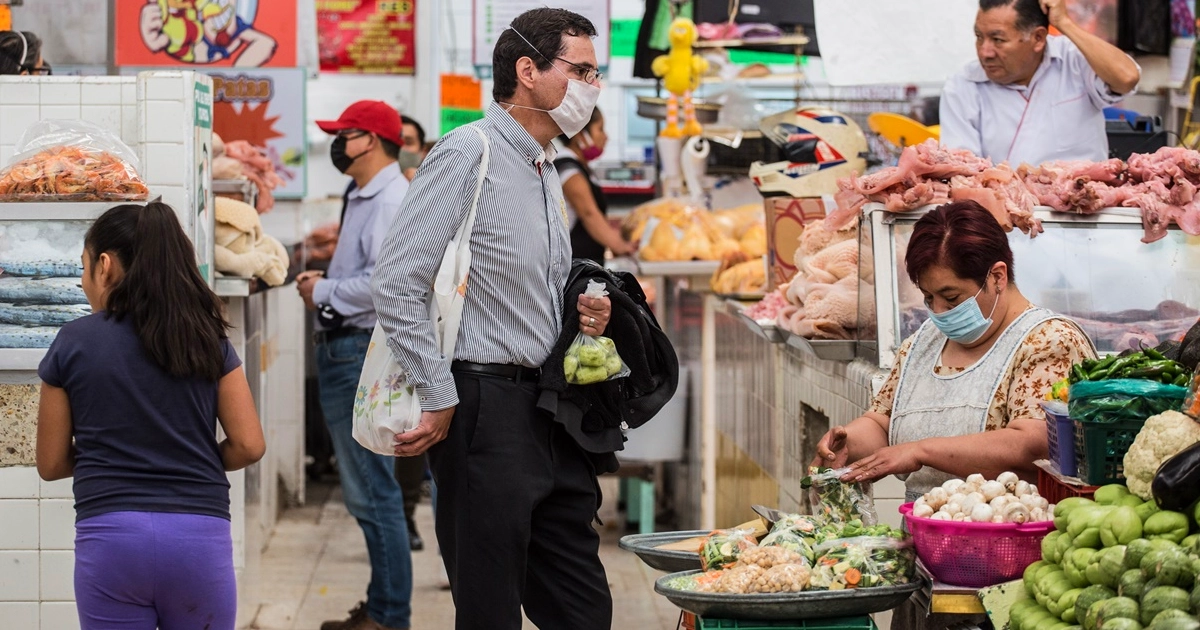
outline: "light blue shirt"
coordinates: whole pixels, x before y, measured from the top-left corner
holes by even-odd
[[[407,193],[409,184],[396,163],[392,163],[375,175],[367,185],[350,192],[337,246],[325,277],[314,284],[313,301],[317,304],[329,304],[344,317],[343,327],[373,329],[377,320],[371,292],[371,279],[383,240],[394,220]]]
[[[1109,158],[1103,109],[1120,101],[1124,95],[1114,93],[1092,68],[1080,50],[1066,37],[1052,36],[1047,38],[1043,59],[1028,86],[998,84],[989,80],[979,61],[975,59],[945,84],[940,103],[941,144],[950,148],[965,149],[998,163],[1006,161],[1015,168],[1022,163],[1036,165],[1055,160],[1084,160],[1099,161]]]

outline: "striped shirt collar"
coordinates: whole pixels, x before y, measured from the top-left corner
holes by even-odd
[[[533,164],[551,162],[557,157],[557,152],[551,140],[545,147],[540,147],[537,142],[522,125],[513,118],[503,105],[497,102],[492,102],[488,107],[485,117],[499,132],[504,139],[523,153]]]

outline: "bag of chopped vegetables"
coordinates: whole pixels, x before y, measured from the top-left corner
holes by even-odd
[[[830,541],[818,546],[815,551],[818,557],[814,567],[810,583],[810,588],[833,590],[899,585],[908,583],[914,579],[916,563],[911,539],[899,539],[889,536],[861,536]]]
[[[580,332],[569,347],[564,358],[564,370],[567,382],[571,384],[582,385],[592,384],[629,376],[631,371],[618,354],[614,342],[610,338],[601,336],[595,337]],[[584,295],[591,298],[600,298],[608,295],[604,284],[594,280],[590,280]]]
[[[732,530],[717,530],[711,533],[705,540],[700,551],[702,566],[705,570],[724,567],[736,562],[743,551],[758,545],[752,529],[734,529]]]
[[[769,533],[760,543],[760,547],[780,547],[800,554],[811,564],[814,559],[814,552],[812,546],[813,535],[822,525],[818,518],[808,515],[788,514],[776,522]]]
[[[874,525],[879,521],[874,507],[870,484],[841,482],[840,477],[847,472],[849,468],[831,469],[824,467],[810,467],[810,475],[802,480],[802,487],[808,489],[813,514],[835,523],[843,523],[858,519],[866,526]]]

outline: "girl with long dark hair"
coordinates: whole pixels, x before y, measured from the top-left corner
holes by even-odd
[[[264,438],[241,362],[228,339],[222,304],[198,272],[194,250],[170,206],[157,202],[116,206],[97,219],[85,236],[82,286],[94,313],[63,326],[38,369],[42,383],[37,436],[37,468],[45,481],[73,477],[76,515],[75,590],[82,630],[106,628],[151,629],[233,629],[236,615],[236,586],[232,561],[228,481],[225,474],[259,461],[265,451]],[[226,438],[216,440],[218,420]]]

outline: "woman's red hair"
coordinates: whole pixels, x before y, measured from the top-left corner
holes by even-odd
[[[991,268],[998,262],[1006,263],[1009,282],[1015,282],[1012,252],[1006,234],[993,215],[976,202],[967,200],[948,203],[931,210],[916,222],[907,248],[905,261],[907,273],[915,285],[923,273],[935,265],[945,266],[953,271],[959,278],[972,280],[983,284]]]

